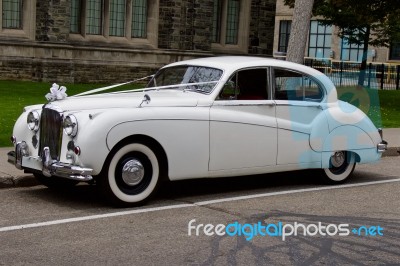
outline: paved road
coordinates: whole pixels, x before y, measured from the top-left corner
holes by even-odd
[[[30,264],[51,265],[116,265],[251,265],[255,264],[272,265],[334,265],[362,265],[395,264],[400,261],[400,157],[385,157],[378,164],[358,166],[353,178],[344,186],[325,187],[319,184],[315,171],[307,171],[215,180],[182,181],[169,184],[161,190],[159,196],[145,206],[137,208],[117,209],[108,206],[97,193],[94,186],[82,185],[70,191],[55,192],[41,186],[1,189],[0,220],[0,265]],[[287,236],[284,242],[280,236],[256,236],[247,242],[246,236],[208,236],[202,231],[196,236],[196,226],[200,224],[227,225],[236,222],[243,224],[290,224],[301,223],[306,226],[321,223],[325,226],[332,224],[330,233],[335,233],[335,226],[347,223],[349,229],[359,229],[361,236],[351,232],[345,236],[304,235],[300,229],[298,236]],[[372,228],[377,236],[365,236],[362,226]],[[188,237],[188,222],[194,219],[193,228]]]

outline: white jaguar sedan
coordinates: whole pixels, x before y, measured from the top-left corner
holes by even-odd
[[[327,77],[318,71],[305,66],[284,61],[254,57],[213,57],[177,62],[163,67],[153,76],[146,88],[141,90],[96,94],[104,88],[69,97],[61,90],[56,89],[47,97],[50,101],[45,104],[26,107],[15,125],[12,140],[16,149],[8,153],[8,160],[18,168],[34,174],[46,186],[66,186],[80,182],[95,182],[102,187],[107,197],[114,202],[125,205],[139,204],[149,199],[163,180],[175,180],[248,175],[313,168],[321,169],[321,178],[331,183],[341,183],[351,175],[356,164],[378,161],[387,144],[382,138],[382,134],[362,111],[351,105],[338,100],[335,87]]]

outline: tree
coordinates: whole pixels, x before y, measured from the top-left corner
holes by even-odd
[[[363,53],[358,84],[363,86],[365,78],[365,73],[367,66],[368,45],[378,46],[389,46],[392,42],[400,40],[400,0],[315,0],[313,10],[313,15],[324,17],[323,25],[334,25],[338,27],[339,31],[338,35],[342,38],[349,44],[363,45]],[[293,7],[296,0],[285,0],[285,4]]]
[[[296,0],[294,6],[293,18],[289,40],[287,53],[286,60],[298,63],[304,63],[304,57],[305,49],[307,41],[307,34],[309,30],[310,25],[310,21],[312,14],[313,4],[314,0]]]

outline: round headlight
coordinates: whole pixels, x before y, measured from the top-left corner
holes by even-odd
[[[40,117],[38,112],[36,111],[32,111],[28,114],[27,119],[28,128],[33,131],[38,131],[39,127],[39,121]]]
[[[75,137],[78,131],[78,123],[76,117],[72,115],[68,115],[64,120],[63,127],[64,127],[64,131],[68,136]]]

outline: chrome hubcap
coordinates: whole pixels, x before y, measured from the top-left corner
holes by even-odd
[[[345,155],[343,151],[339,151],[341,152],[336,152],[331,156],[331,160],[332,166],[337,168],[341,166],[342,166],[345,161]]]
[[[144,168],[142,164],[139,160],[133,159],[125,163],[122,169],[122,178],[125,183],[130,186],[134,186],[138,184],[143,180],[145,171],[144,172]]]

